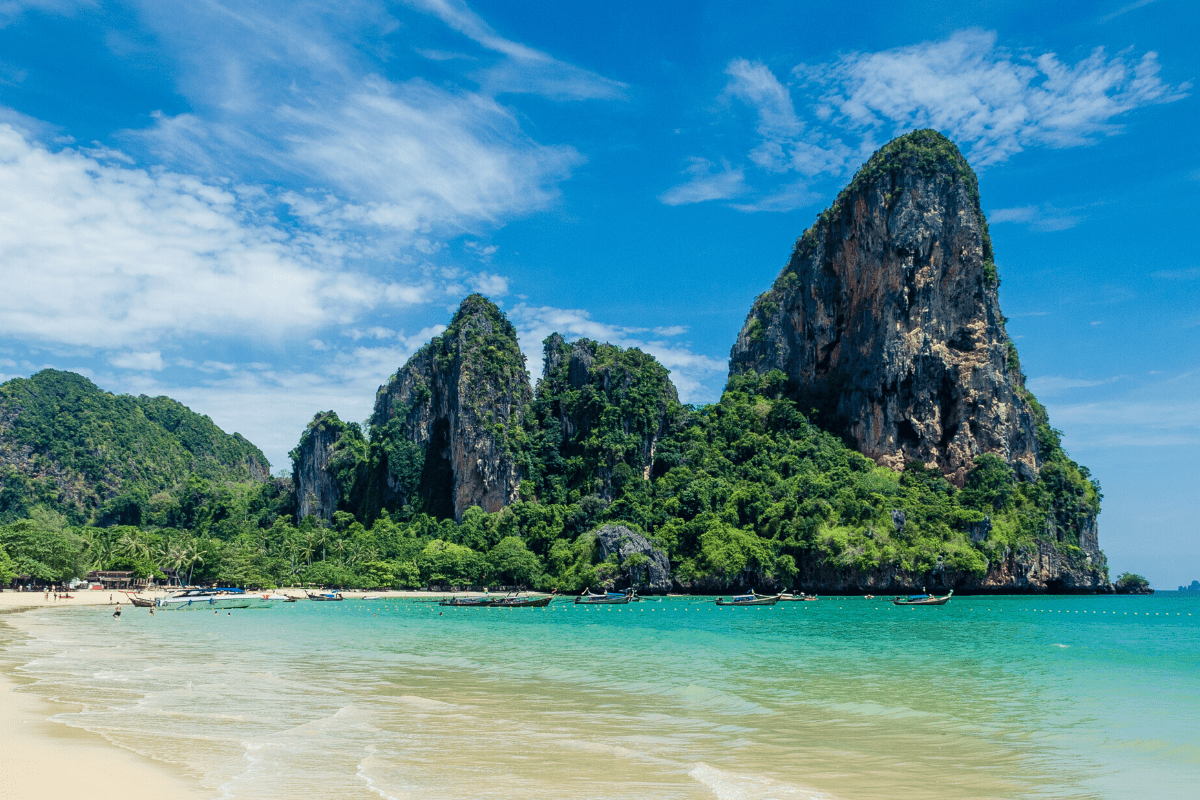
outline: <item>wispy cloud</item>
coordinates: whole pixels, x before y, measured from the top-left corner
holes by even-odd
[[[1105,23],[1109,22],[1129,12],[1142,8],[1155,2],[1157,0],[1136,0],[1136,1],[1119,8],[1115,11],[1100,18],[1100,22]]]
[[[1167,280],[1184,281],[1200,279],[1200,267],[1171,270],[1161,270],[1151,273],[1152,277]]]
[[[743,156],[759,173],[746,177],[749,194],[766,196],[777,192],[759,187],[790,171],[806,178],[839,177],[858,166],[872,150],[898,133],[917,128],[936,128],[956,140],[975,168],[987,168],[1031,147],[1079,147],[1122,132],[1121,118],[1139,108],[1179,100],[1191,90],[1190,84],[1171,85],[1160,79],[1157,53],[1150,51],[1139,56],[1127,51],[1110,55],[1100,48],[1075,63],[1064,62],[1056,53],[1009,49],[998,45],[996,33],[969,28],[942,39],[876,52],[853,52],[826,63],[797,65],[785,86],[765,64],[734,58],[725,69],[729,78],[723,96],[741,101],[755,113],[757,140]],[[736,206],[747,211],[770,209],[770,203],[752,202]],[[1072,221],[1068,215],[1044,221],[1047,230]],[[736,167],[739,159],[725,155]],[[659,199],[674,196],[668,190]],[[797,110],[796,97],[804,102]]]
[[[141,371],[162,371],[165,366],[160,350],[141,352],[126,352],[113,355],[109,360],[112,365],[120,368]]]
[[[1047,232],[1066,230],[1078,225],[1084,218],[1079,209],[1060,209],[1048,204],[1043,204],[992,210],[988,214],[988,221],[993,224],[1016,223],[1025,225],[1034,231]]]
[[[506,57],[497,64],[476,74],[485,91],[492,94],[507,93],[535,94],[559,100],[624,99],[628,85],[561,61],[545,53],[501,36],[465,3],[460,0],[408,0],[411,5],[436,16],[452,28],[483,47]]]
[[[1200,371],[1193,370],[1164,377],[1158,376],[1115,396],[1106,392],[1105,399],[1091,402],[1047,403],[1052,423],[1068,432],[1068,444],[1091,447],[1163,447],[1200,445]]]
[[[675,206],[737,197],[746,191],[743,170],[731,168],[728,163],[722,164],[720,170],[714,170],[714,165],[705,159],[693,158],[684,172],[691,177],[689,181],[673,187],[660,195],[658,199],[666,205]]]
[[[433,280],[417,285],[380,280],[344,267],[345,249],[305,233],[279,227],[257,206],[257,197],[172,172],[150,172],[100,160],[71,149],[52,151],[28,140],[8,125],[0,125],[0,182],[11,189],[0,195],[0,259],[5,265],[5,291],[0,294],[0,334],[17,339],[104,348],[122,348],[177,336],[195,334],[278,337],[311,330],[378,306],[402,307],[437,295]]]
[[[1083,379],[1060,376],[1041,376],[1028,379],[1028,385],[1033,394],[1049,396],[1056,395],[1075,389],[1088,388],[1111,384],[1121,380],[1120,376],[1101,379]]]

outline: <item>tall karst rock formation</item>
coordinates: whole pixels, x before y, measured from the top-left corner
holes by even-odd
[[[414,466],[411,457],[398,464],[384,452],[372,467],[378,476],[374,483],[385,508],[406,500],[398,495],[413,493],[431,514],[461,520],[464,510],[475,505],[491,513],[518,499],[520,485],[519,454],[523,438],[522,424],[524,409],[532,400],[529,377],[514,327],[494,304],[478,294],[465,298],[445,332],[427,344],[378,390],[371,422],[374,447],[376,430],[385,431],[377,440],[384,443],[408,442],[417,446],[423,454],[415,488],[405,484],[405,473]]]
[[[914,459],[939,470],[960,487],[978,455],[996,453],[1026,479],[1036,479],[1039,467],[1035,413],[1025,398],[1023,378],[999,308],[997,275],[975,175],[952,142],[932,130],[921,130],[897,138],[876,153],[820,219],[798,239],[789,262],[770,290],[757,299],[731,353],[730,374],[778,369],[787,376],[791,393],[807,408],[818,408],[818,422],[843,434],[866,456],[895,469]]]
[[[536,461],[542,466],[539,496],[566,503],[570,490],[612,501],[616,490],[632,477],[650,480],[659,442],[679,425],[683,411],[668,370],[653,357],[636,348],[624,348],[583,338],[571,344],[556,332],[544,341],[543,377],[538,383],[532,425],[543,433]]]

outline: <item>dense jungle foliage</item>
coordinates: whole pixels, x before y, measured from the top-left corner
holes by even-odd
[[[74,524],[141,524],[153,514],[171,516],[169,506],[190,476],[217,482],[235,482],[266,478],[269,464],[259,449],[238,434],[227,435],[209,419],[166,397],[116,395],[103,391],[86,378],[70,372],[44,370],[27,379],[17,378],[0,385],[0,523],[25,518],[37,507],[58,512]],[[182,518],[173,518],[171,524],[183,524]]]
[[[662,366],[642,353],[587,342],[592,361],[571,385],[567,358],[543,380],[525,417],[526,478],[521,500],[492,515],[470,508],[460,523],[426,513],[419,501],[373,514],[340,510],[327,525],[310,516],[296,523],[294,494],[287,479],[237,483],[192,476],[172,492],[158,493],[142,511],[141,525],[81,525],[48,507],[34,507],[27,517],[0,527],[0,575],[28,575],[40,582],[65,579],[95,568],[132,570],[140,576],[252,586],[306,583],[364,588],[499,584],[571,590],[621,581],[630,564],[598,563],[593,532],[599,524],[616,520],[642,532],[668,553],[679,583],[698,590],[731,586],[802,586],[813,564],[848,573],[893,568],[919,575],[978,576],[1010,550],[1048,546],[1079,555],[1078,532],[1099,510],[1099,486],[1063,453],[1056,430],[1040,428],[1046,464],[1037,483],[1020,481],[1001,458],[982,456],[961,490],[917,462],[898,473],[882,468],[814,425],[783,395],[783,374],[734,376],[719,403],[697,408],[679,405]],[[340,422],[351,433],[330,464],[346,486],[348,507],[379,432]],[[652,448],[649,479],[641,465]]]

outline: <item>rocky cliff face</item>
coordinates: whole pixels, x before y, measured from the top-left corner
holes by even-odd
[[[872,157],[838,199],[798,241],[789,262],[771,289],[758,298],[731,352],[730,372],[782,370],[802,408],[819,408],[818,423],[845,434],[862,453],[893,469],[915,459],[938,469],[960,487],[978,454],[996,453],[1027,479],[1036,479],[1039,463],[1034,413],[1024,396],[1023,380],[998,302],[998,283],[975,176],[955,146],[935,131],[918,131],[891,142]]]
[[[518,499],[520,483],[519,452],[523,444],[523,409],[532,399],[529,378],[513,326],[494,304],[478,294],[466,297],[445,332],[423,347],[377,392],[371,430],[390,430],[394,436],[417,445],[424,452],[416,495],[429,513],[460,520],[465,509],[475,505],[491,513]],[[380,485],[394,494],[403,482],[392,474],[394,465],[385,464]]]
[[[616,489],[631,478],[650,479],[659,442],[678,424],[682,410],[668,371],[651,356],[635,348],[627,349],[583,338],[571,344],[556,332],[544,341],[543,377],[538,383],[535,408],[537,420],[556,456],[548,465],[548,480],[563,479],[564,485],[585,495],[593,494],[605,500],[612,500]],[[574,474],[557,474],[558,461],[575,459]]]
[[[328,522],[338,509],[342,494],[335,468],[331,464],[336,458],[338,444],[347,432],[347,427],[333,411],[317,413],[309,424],[298,445],[291,453],[293,468],[293,484],[296,488],[298,520],[313,515]]]

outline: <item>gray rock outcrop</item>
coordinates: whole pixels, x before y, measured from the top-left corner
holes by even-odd
[[[603,561],[615,553],[619,564],[627,567],[624,572],[629,584],[645,593],[666,593],[672,586],[669,561],[665,552],[655,547],[647,538],[625,526],[608,524],[595,531],[599,558]],[[630,557],[636,557],[633,564],[628,564]]]

